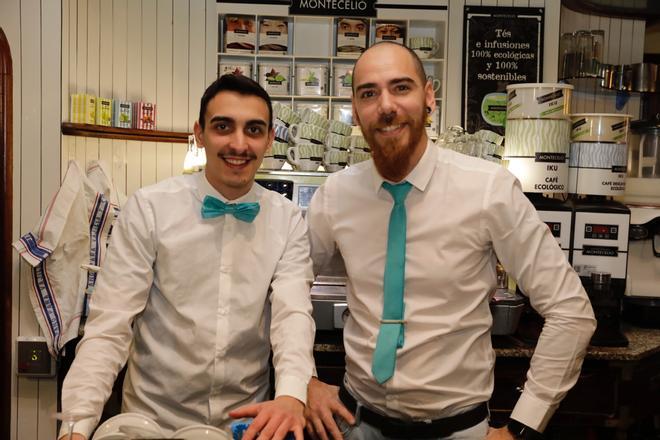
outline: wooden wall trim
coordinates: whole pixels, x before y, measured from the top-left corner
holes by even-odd
[[[1,324],[0,359],[0,438],[9,438],[10,434],[12,354],[12,256],[11,251],[12,217],[12,181],[13,177],[12,132],[12,115],[13,111],[12,96],[12,64],[11,53],[8,41],[1,27],[0,30],[0,320]]]

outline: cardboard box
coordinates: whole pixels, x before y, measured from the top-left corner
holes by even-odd
[[[156,130],[156,104],[141,101],[133,103],[133,127],[137,129],[150,130]]]
[[[103,126],[112,126],[112,105],[113,101],[112,99],[97,97],[96,100],[96,124]]]
[[[114,101],[113,106],[113,126],[123,128],[132,128],[132,103],[128,101]]]

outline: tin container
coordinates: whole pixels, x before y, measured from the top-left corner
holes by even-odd
[[[259,64],[258,69],[259,74],[258,81],[261,86],[271,95],[289,95],[290,73],[290,66],[287,64],[280,64],[263,62]]]
[[[328,93],[328,68],[326,64],[298,64],[296,67],[296,93],[301,96],[326,96]]]
[[[509,85],[506,87],[507,93],[507,119],[569,119],[571,100],[573,85],[554,83],[524,83]]]
[[[571,133],[571,140],[574,142],[602,142],[627,143],[631,115],[623,114],[583,113],[571,115],[572,128]]]

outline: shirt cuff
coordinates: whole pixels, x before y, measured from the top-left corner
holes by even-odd
[[[305,381],[298,376],[283,376],[277,379],[275,398],[285,395],[293,397],[301,401],[306,406],[307,388],[309,378]]]
[[[558,405],[552,405],[538,399],[525,390],[520,397],[515,406],[511,414],[511,418],[539,432],[543,432],[556,409]]]
[[[90,417],[81,420],[75,423],[74,427],[73,432],[84,435],[88,439],[90,439],[92,433],[96,427],[97,423],[96,418]],[[58,439],[64,436],[69,434],[67,422],[63,421],[60,428]]]

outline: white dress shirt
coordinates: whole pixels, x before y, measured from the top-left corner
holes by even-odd
[[[407,236],[404,303],[405,343],[398,351],[394,376],[382,386],[378,384],[370,371],[383,308],[383,278],[386,256],[388,222],[393,203],[391,196],[381,186],[383,180],[369,160],[330,176],[314,195],[307,213],[315,269],[321,267],[337,248],[343,256],[348,274],[347,298],[350,314],[344,329],[347,387],[366,405],[386,415],[406,419],[433,419],[455,414],[480,402],[488,401],[492,393],[495,356],[490,337],[492,319],[489,307],[489,293],[496,285],[496,256],[527,293],[534,308],[547,319],[533,358],[524,391],[511,416],[533,428],[542,430],[565,394],[575,384],[595,323],[591,306],[579,279],[548,229],[524,195],[516,178],[499,165],[441,148],[429,142],[423,157],[406,179],[413,187],[405,202],[407,210]]]
[[[140,412],[152,418],[169,433],[184,426],[201,423],[224,427],[230,422],[227,412],[242,405],[267,399],[269,390],[268,359],[272,343],[276,396],[289,395],[306,402],[306,387],[314,367],[312,352],[314,333],[310,295],[312,270],[306,224],[298,207],[280,195],[254,184],[248,194],[232,202],[259,202],[261,209],[253,223],[246,223],[228,215],[207,219],[201,217],[202,200],[207,194],[226,201],[201,174],[175,177],[137,191],[127,202],[114,229],[106,262],[100,273],[83,339],[78,346],[76,357],[64,383],[62,401],[63,411],[96,415],[77,424],[75,430],[89,436],[97,422],[117,374],[128,358],[123,397],[123,411]]]

